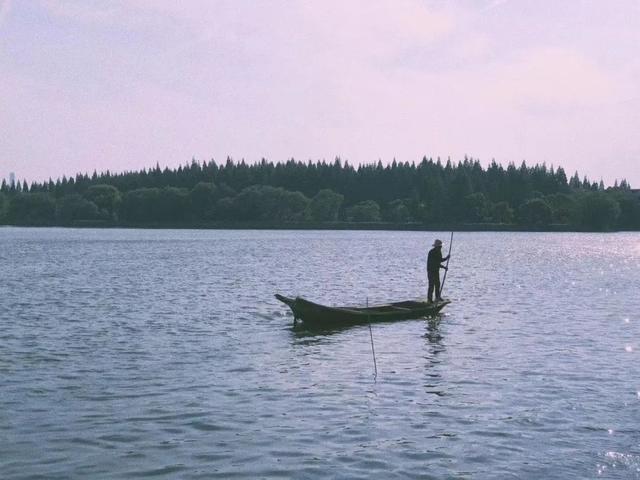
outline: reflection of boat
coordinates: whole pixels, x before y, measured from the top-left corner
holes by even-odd
[[[407,301],[368,307],[329,307],[314,303],[299,297],[291,298],[276,294],[276,298],[290,307],[294,316],[294,321],[299,319],[307,324],[319,326],[328,325],[349,325],[373,322],[413,319],[437,314],[440,310],[450,302],[449,300],[439,301],[432,303],[417,301]]]

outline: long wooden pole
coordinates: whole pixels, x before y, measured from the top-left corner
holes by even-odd
[[[371,342],[372,353],[374,364],[374,380],[377,379],[377,365],[375,353],[373,337],[372,333],[372,329],[370,320],[370,316],[369,311],[367,316]],[[368,298],[367,296],[366,303],[367,309],[368,307]]]
[[[447,261],[446,265],[445,272],[441,286],[440,291],[438,295],[441,299],[442,293],[446,279],[449,264],[452,245],[453,237],[453,230],[451,233],[449,248]]]

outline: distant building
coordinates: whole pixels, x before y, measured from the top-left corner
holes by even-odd
[[[14,172],[10,172],[9,177],[9,184],[10,186],[14,186],[16,182],[15,181],[15,174]]]

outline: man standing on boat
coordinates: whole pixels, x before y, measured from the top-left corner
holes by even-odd
[[[428,303],[433,303],[433,294],[435,289],[436,301],[442,301],[440,294],[440,282],[439,271],[441,268],[447,270],[446,266],[442,265],[442,262],[448,260],[449,256],[442,258],[442,240],[436,239],[431,250],[429,252],[427,262],[428,286]]]

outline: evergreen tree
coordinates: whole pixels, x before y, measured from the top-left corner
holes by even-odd
[[[582,184],[579,177],[577,170],[574,175],[572,177],[569,183],[570,188],[574,190],[579,190],[582,186]]]
[[[338,157],[331,161],[301,161],[291,158],[283,163],[262,159],[256,163],[249,163],[242,159],[238,162],[229,157],[220,166],[212,159],[207,162],[194,159],[176,168],[161,167],[157,162],[152,168],[120,173],[105,172],[81,173],[72,176],[29,185],[24,181],[8,185],[5,180],[0,186],[0,190],[5,196],[6,221],[55,221],[41,213],[49,208],[47,199],[57,199],[70,212],[78,205],[88,205],[72,195],[78,195],[98,208],[99,218],[139,223],[170,224],[209,220],[260,221],[333,221],[337,218],[380,219],[395,222],[417,221],[423,223],[512,222],[517,211],[519,221],[546,221],[545,205],[550,208],[553,222],[585,227],[587,223],[605,228],[603,222],[588,220],[584,209],[602,209],[607,200],[586,200],[589,192],[601,193],[618,204],[621,211],[616,223],[606,222],[606,228],[627,228],[635,222],[636,206],[640,201],[624,178],[606,190],[603,182],[591,182],[585,177],[581,180],[577,172],[568,180],[562,167],[510,163],[505,169],[493,160],[485,170],[478,160],[468,157],[456,163],[449,158],[443,163],[440,158],[434,160],[425,156],[418,164],[397,159],[385,166],[382,161],[354,166]],[[18,195],[22,196],[13,209],[10,200]],[[31,195],[50,194],[31,202]],[[522,206],[535,199],[542,200],[527,207]]]

